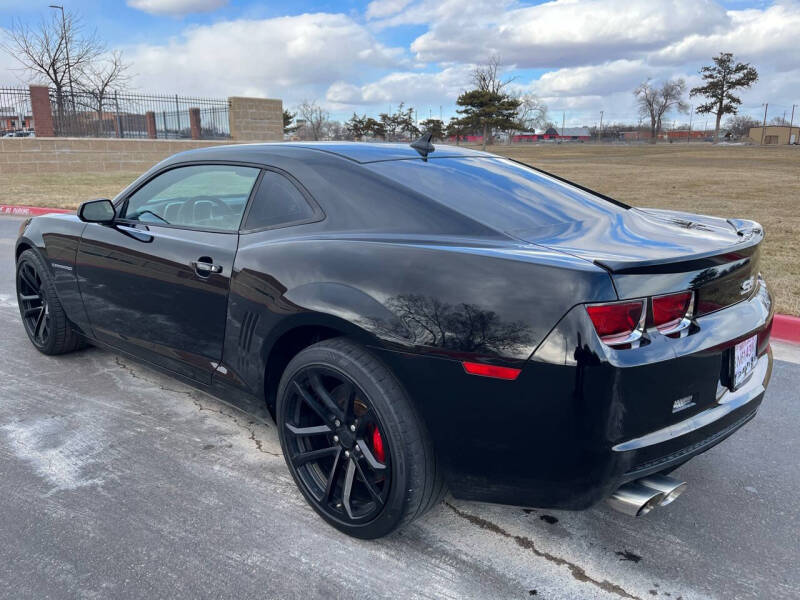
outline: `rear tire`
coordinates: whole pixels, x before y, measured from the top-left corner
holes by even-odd
[[[445,490],[427,431],[402,387],[387,367],[360,345],[342,337],[315,344],[299,352],[289,363],[282,376],[277,395],[277,422],[280,440],[289,470],[309,504],[327,522],[348,535],[366,539],[381,537],[409,523],[440,502]]]
[[[83,345],[83,340],[73,329],[57,296],[52,276],[38,253],[32,250],[25,250],[19,257],[16,268],[16,289],[19,308],[25,330],[32,344],[41,352],[48,355],[57,355],[74,351]]]

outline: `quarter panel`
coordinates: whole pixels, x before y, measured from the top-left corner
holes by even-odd
[[[254,363],[257,352],[283,320],[299,314],[328,316],[377,344],[406,351],[507,363],[525,361],[563,314],[576,302],[610,300],[617,298],[609,277],[603,270],[582,261],[528,245],[493,244],[474,240],[388,238],[361,236],[332,238],[312,231],[319,223],[296,228],[294,232],[264,232],[241,235],[231,287],[224,364],[244,386],[254,389],[263,384],[263,364]]]

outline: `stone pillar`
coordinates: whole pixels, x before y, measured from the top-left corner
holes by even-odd
[[[197,140],[201,139],[201,131],[200,112],[200,108],[189,108],[189,116],[191,136],[192,140]]]
[[[230,131],[232,139],[238,141],[283,141],[283,114],[282,101],[278,99],[251,98],[243,97],[230,97],[229,102],[229,117]]]
[[[54,125],[48,87],[47,86],[29,85],[30,97],[35,134],[38,137],[55,137]]]
[[[157,134],[155,117],[155,113],[152,111],[147,111],[145,115],[147,135],[148,139],[157,139]]]

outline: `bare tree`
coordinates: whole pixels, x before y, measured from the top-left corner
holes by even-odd
[[[302,137],[316,141],[322,139],[326,124],[329,120],[330,116],[329,112],[322,108],[314,101],[304,100],[297,108],[297,112],[302,122],[299,132]]]
[[[535,94],[529,93],[514,96],[519,100],[520,104],[517,110],[516,119],[516,128],[509,131],[509,140],[516,131],[532,131],[538,128],[543,128],[548,122],[548,107]]]
[[[110,94],[114,91],[124,88],[130,80],[128,73],[129,65],[123,62],[122,53],[115,50],[102,61],[92,61],[82,65],[79,71],[79,87],[90,99],[90,108],[97,111],[101,123],[103,119],[103,111]]]
[[[499,72],[501,68],[501,63],[498,56],[491,56],[485,65],[475,67],[471,75],[475,88],[483,92],[488,92],[494,94],[500,94],[503,89],[509,84],[513,82],[516,78],[512,77],[505,80],[500,79]]]
[[[9,54],[18,61],[24,70],[33,76],[34,80],[45,81],[55,88],[59,109],[63,109],[63,100],[71,78],[73,78],[105,52],[105,46],[98,38],[95,33],[85,34],[83,25],[78,15],[66,9],[63,13],[63,22],[60,13],[54,13],[48,18],[43,18],[38,25],[31,26],[18,21],[13,22],[0,46]]]
[[[634,91],[641,115],[650,119],[651,143],[656,143],[657,136],[662,128],[662,119],[673,110],[686,113],[690,108],[683,98],[687,86],[682,78],[666,81],[660,86],[653,85],[649,79],[638,86]]]
[[[749,135],[751,128],[761,127],[762,123],[758,120],[748,115],[732,115],[726,122],[724,128],[734,139],[740,139]]]

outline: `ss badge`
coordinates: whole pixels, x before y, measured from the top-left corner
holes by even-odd
[[[740,286],[740,295],[744,295],[750,293],[753,288],[754,284],[754,277],[751,276],[743,281]]]
[[[674,401],[672,411],[673,414],[690,407],[696,405],[693,401],[693,396],[689,395],[691,396],[684,397]]]

